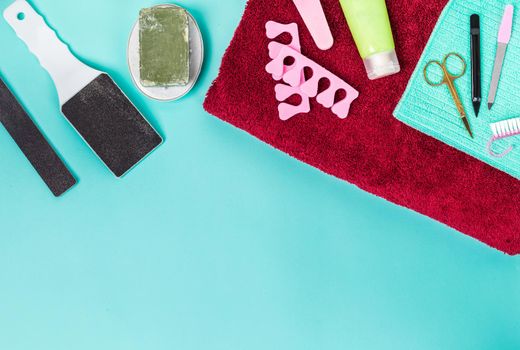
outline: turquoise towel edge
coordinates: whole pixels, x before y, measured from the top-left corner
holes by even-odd
[[[453,0],[450,0],[448,4],[444,8],[428,40],[413,72],[409,80],[406,88],[400,100],[393,113],[394,117],[411,127],[414,127],[400,119],[403,118],[397,114],[401,114],[402,105],[410,90],[413,84],[413,82],[420,69],[420,65],[424,58],[427,54],[427,50],[431,43],[438,34],[438,28],[451,7],[453,3]]]
[[[443,135],[435,130],[428,128],[425,130],[418,129],[417,126],[418,122],[411,119],[406,116],[406,108],[404,104],[409,94],[415,80],[418,74],[422,74],[421,68],[421,64],[430,51],[428,50],[439,34],[439,26],[443,23],[445,18],[453,6],[456,0],[450,0],[443,10],[432,33],[416,66],[409,80],[406,88],[399,102],[393,112],[393,116],[401,122],[410,127],[418,131],[436,139],[451,147],[471,156],[476,159],[497,169],[517,179],[520,179],[520,173],[519,169],[510,166],[506,163],[499,163],[492,159],[481,159],[475,154],[473,149],[459,145],[456,146],[447,142],[443,141]]]

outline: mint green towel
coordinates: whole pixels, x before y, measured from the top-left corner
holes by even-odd
[[[487,144],[492,135],[489,123],[520,116],[520,6],[515,7],[513,34],[507,50],[496,100],[491,112],[487,108],[487,99],[496,50],[498,32],[505,6],[514,0],[451,0],[444,10],[434,30],[425,50],[402,98],[394,112],[396,118],[416,129],[429,135],[515,177],[520,179],[520,137],[515,137],[494,143],[493,148],[498,154],[513,144],[514,150],[504,158],[494,158],[487,152]],[[424,80],[423,69],[430,60],[442,61],[445,55],[452,52],[458,52],[463,56],[467,64],[466,74],[455,82],[458,91],[464,106],[475,137],[471,139],[463,125],[450,94],[447,86],[431,87]],[[469,22],[473,13],[479,14],[481,23],[482,67],[482,105],[479,117],[475,118],[471,98],[471,66]]]

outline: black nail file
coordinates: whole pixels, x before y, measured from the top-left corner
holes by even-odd
[[[44,137],[38,128],[8,88],[4,82],[0,78],[0,121],[52,192],[57,197],[61,195],[76,184],[76,180]]]
[[[95,153],[117,177],[122,176],[163,142],[161,137],[107,74],[89,67],[76,58],[65,44],[61,42],[54,31],[50,29],[44,19],[24,0],[17,0],[4,10],[4,18],[37,57],[42,65],[51,75],[57,90],[62,112]]]
[[[62,112],[84,139],[117,177],[122,176],[162,142],[161,138],[126,97],[108,75],[101,74],[62,106]]]

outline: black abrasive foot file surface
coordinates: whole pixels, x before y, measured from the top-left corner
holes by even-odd
[[[55,196],[59,196],[76,184],[76,180],[47,141],[31,119],[2,80],[0,78],[0,121]]]
[[[145,119],[107,74],[101,74],[62,106],[62,112],[89,145],[116,176],[122,176],[148,154],[161,144],[162,139],[159,135]]]

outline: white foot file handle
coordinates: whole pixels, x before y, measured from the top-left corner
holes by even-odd
[[[60,102],[60,105],[64,105],[70,98],[74,96],[93,80],[102,73],[91,68],[78,60],[64,43],[60,41],[55,32],[49,28],[45,21],[32,7],[26,0],[17,0],[4,11],[4,18],[14,30],[19,38],[26,43],[30,51],[39,59],[40,63],[48,72],[51,76],[57,89]]]
[[[293,1],[297,8],[317,46],[322,50],[328,50],[333,46],[334,40],[328,23],[322,6],[320,0],[293,0]]]

